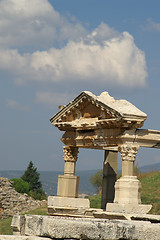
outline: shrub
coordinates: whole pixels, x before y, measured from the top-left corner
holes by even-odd
[[[23,179],[14,178],[10,180],[13,181],[13,186],[17,192],[22,193],[27,193],[28,194],[31,188],[29,183],[23,180]]]
[[[104,171],[100,170],[98,171],[93,175],[91,176],[90,180],[94,187],[95,186],[97,188],[97,192],[101,193],[102,187],[103,172]]]
[[[40,192],[35,191],[31,190],[29,193],[29,197],[30,196],[36,200],[46,200],[46,195],[44,191]]]

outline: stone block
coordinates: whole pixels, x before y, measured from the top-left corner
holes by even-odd
[[[33,236],[21,236],[7,235],[0,235],[0,240],[53,240],[50,238],[43,237]]]
[[[86,209],[87,209],[90,207],[90,203],[88,199],[76,198],[61,197],[55,196],[49,196],[48,199],[48,211],[49,215],[66,215],[70,214],[75,215],[84,214]]]
[[[58,179],[57,196],[63,197],[67,197],[76,198],[78,197],[78,190],[79,182],[79,178],[78,176],[64,175],[60,175],[59,174]]]
[[[88,199],[78,198],[61,197],[55,196],[49,196],[48,199],[48,206],[66,207],[81,208],[88,208],[90,207],[90,203]]]
[[[17,215],[19,214],[15,215],[14,215],[12,219],[11,226],[11,227],[13,231],[13,235],[20,235],[20,233],[23,234],[24,232],[23,226],[24,226],[25,217],[21,215]]]
[[[25,215],[25,219],[24,224],[25,233],[28,237],[33,235],[41,237],[47,237],[53,239],[88,239],[93,240],[97,239],[102,240],[113,240],[124,239],[129,240],[133,239],[140,240],[159,240],[160,232],[160,223],[155,224],[148,221],[142,221],[120,220],[97,219],[95,218],[81,218],[46,216]]]
[[[141,185],[139,181],[136,176],[124,176],[117,180],[115,184],[115,196],[114,203],[123,204],[141,204],[141,200],[140,196],[141,190]]]
[[[135,204],[124,204],[112,203],[108,203],[106,207],[106,211],[109,212],[119,213],[134,214],[144,214],[148,213],[151,209],[152,207],[152,205]]]

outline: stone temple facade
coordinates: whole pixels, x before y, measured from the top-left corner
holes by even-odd
[[[81,200],[81,205],[78,198],[78,193],[79,177],[75,175],[76,162],[78,158],[78,153],[80,148],[99,149],[104,150],[105,154],[103,172],[102,209],[113,212],[140,213],[147,213],[151,209],[151,205],[141,205],[141,184],[133,172],[137,152],[140,147],[160,148],[160,131],[145,129],[140,129],[143,125],[147,117],[147,115],[132,104],[125,100],[116,100],[107,93],[109,92],[102,92],[100,96],[96,96],[88,91],[84,91],[65,106],[60,106],[57,114],[56,114],[50,119],[51,123],[64,133],[61,139],[65,146],[63,147],[65,164],[64,165],[64,175],[60,175],[58,179],[57,197],[49,197],[48,208],[50,212],[54,212],[56,207],[57,210],[62,207],[84,207],[88,208],[88,203],[86,199]],[[117,167],[117,153],[120,152],[122,160],[122,177],[118,180],[116,180]],[[72,204],[68,205],[66,198],[71,198]]]

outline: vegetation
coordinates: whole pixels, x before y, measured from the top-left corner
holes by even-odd
[[[22,179],[30,184],[31,188],[34,192],[35,189],[35,191],[42,188],[42,185],[40,181],[39,180],[39,175],[41,175],[37,172],[37,168],[35,168],[32,161],[30,161],[26,171],[24,173],[21,177],[21,179]]]
[[[153,207],[152,208],[150,212],[152,214],[159,214],[160,216],[160,171],[156,171],[156,172],[142,174],[140,178],[140,179],[142,186],[142,191],[141,195],[142,203],[145,204],[152,204]]]
[[[27,194],[35,199],[39,200],[43,200],[46,199],[46,195],[42,188],[42,185],[39,179],[40,173],[37,172],[37,168],[35,168],[32,161],[30,161],[28,166],[26,170],[23,175],[22,175],[20,179],[16,179],[16,178],[12,179],[13,183],[14,181],[14,185],[13,185],[17,192],[22,193],[27,193]]]
[[[91,176],[90,180],[94,187],[96,187],[97,191],[97,193],[99,193],[100,195],[102,188],[102,182],[103,176],[103,172],[104,171],[100,170],[98,171],[93,175]]]
[[[30,183],[27,182],[20,178],[21,179],[17,178],[14,178],[10,180],[13,181],[13,186],[17,192],[21,193],[25,193],[29,194],[29,192],[31,188]]]
[[[6,219],[1,219],[0,222],[0,235],[12,235],[13,233],[12,229],[11,228],[11,224],[12,218],[11,217]]]
[[[11,223],[12,219],[11,217],[6,219],[1,219],[0,222],[0,235],[12,235],[13,233],[13,232],[11,228]],[[47,206],[43,207],[41,207],[30,211],[25,214],[41,215],[47,215]]]
[[[28,212],[27,212],[23,214],[27,214],[40,215],[48,215],[47,204],[46,206],[40,207],[33,210],[31,210]]]
[[[100,210],[101,206],[101,194],[97,193],[99,194],[94,195],[90,197],[89,196],[90,203],[90,207],[93,208],[99,208]]]

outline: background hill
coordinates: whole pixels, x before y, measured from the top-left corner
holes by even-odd
[[[57,189],[57,187],[58,175],[63,174],[63,172],[57,171],[39,171],[40,175],[40,179],[42,183],[44,191],[45,191],[47,195],[56,195]],[[98,171],[99,170],[88,170],[84,171],[78,171],[77,170],[76,175],[80,177],[79,189],[79,193],[83,193],[88,195],[92,195],[96,193],[96,188],[92,186],[91,182],[90,181],[90,177]],[[24,172],[25,171],[0,171],[0,177],[5,177],[9,179],[16,178],[20,178]],[[140,167],[140,171],[143,173],[145,173],[151,171],[156,171],[160,170],[160,163],[156,163],[158,164],[147,165],[147,166]]]
[[[40,175],[40,179],[42,183],[43,189],[49,197],[49,195],[56,195],[57,193],[57,189],[58,175],[64,174],[62,173],[64,172],[56,171],[39,171]],[[97,170],[87,170],[85,171],[78,171],[77,170],[76,175],[80,177],[79,188],[79,193],[84,193],[88,195],[92,195],[97,192],[96,191],[96,190],[92,185],[90,181],[90,177],[94,174],[95,174]],[[25,171],[0,171],[0,177],[4,177],[9,179],[16,178],[20,178],[24,172]]]

